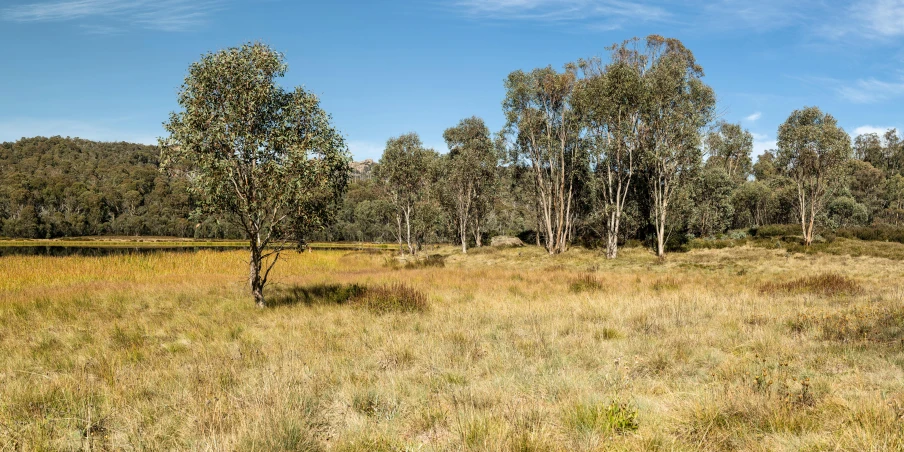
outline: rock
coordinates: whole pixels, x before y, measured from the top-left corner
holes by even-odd
[[[496,236],[491,238],[491,246],[496,247],[523,247],[524,243],[520,239],[516,237],[502,236]]]

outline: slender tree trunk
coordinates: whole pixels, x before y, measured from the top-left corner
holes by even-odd
[[[606,255],[608,259],[613,259],[617,258],[618,244],[617,240],[618,236],[619,221],[620,213],[616,210],[610,214],[607,236],[607,250]]]
[[[405,253],[404,252],[402,234],[402,223],[401,216],[397,210],[396,214],[397,226],[397,240],[398,242],[400,255]]]
[[[800,183],[798,183],[799,197],[798,201],[799,207],[800,218],[802,229],[802,235],[804,240],[805,246],[810,246],[810,238],[808,229],[807,212],[806,198],[804,189]]]
[[[411,235],[411,207],[409,203],[405,210],[405,220],[407,231],[406,237],[409,254],[413,255],[415,254],[415,250],[412,244]]]
[[[264,308],[266,304],[264,296],[264,287],[263,280],[261,276],[261,272],[263,260],[262,255],[263,251],[261,248],[259,235],[255,234],[250,241],[251,255],[249,265],[249,283],[256,305],[260,308]]]

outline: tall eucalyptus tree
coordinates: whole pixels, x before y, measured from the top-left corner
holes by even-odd
[[[288,242],[303,243],[305,234],[329,220],[339,199],[347,186],[350,156],[343,138],[332,125],[330,116],[320,107],[318,98],[300,87],[290,91],[283,89],[276,81],[285,74],[287,67],[281,54],[262,44],[248,44],[207,54],[189,67],[189,72],[178,94],[179,112],[171,114],[164,126],[170,136],[159,140],[163,167],[190,172],[191,190],[206,212],[223,214],[246,234],[250,245],[249,283],[255,302],[261,307],[265,306],[264,292],[270,273]]]

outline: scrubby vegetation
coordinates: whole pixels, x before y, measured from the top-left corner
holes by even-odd
[[[244,253],[240,251],[70,257],[6,256],[0,295],[0,450],[140,449],[303,450],[899,450],[904,447],[903,398],[904,283],[899,261],[750,246],[693,250],[660,260],[643,248],[624,248],[618,261],[606,261],[596,251],[577,249],[552,257],[540,247],[502,248],[463,256],[450,246],[427,252],[444,257],[444,267],[395,265],[387,253],[344,251],[289,252],[275,274],[271,307],[261,310],[246,302]],[[858,242],[839,238],[832,247]]]

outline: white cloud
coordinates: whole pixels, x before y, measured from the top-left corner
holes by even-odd
[[[209,13],[217,8],[221,0],[206,0],[200,1],[180,0],[58,0],[26,4],[9,7],[0,10],[0,18],[7,21],[20,22],[57,22],[81,20],[94,20],[101,19],[124,25],[164,31],[183,31],[190,30],[204,24]],[[91,32],[100,32],[104,33],[117,32],[122,28],[108,25],[89,24],[84,26]]]
[[[892,129],[892,127],[880,127],[869,125],[866,125],[858,127],[854,130],[854,136],[862,135],[871,133],[875,133],[881,137],[885,134],[887,130]]]
[[[754,159],[760,155],[764,152],[768,150],[775,149],[777,145],[776,141],[770,139],[769,135],[754,132],[750,132],[754,140],[753,145],[753,155]]]
[[[623,0],[458,0],[453,2],[454,6],[466,15],[474,18],[500,20],[522,20],[553,23],[582,22],[588,24],[590,28],[603,31],[618,28],[627,21],[663,21],[672,15],[662,7],[637,1]]]
[[[760,119],[762,115],[762,113],[760,112],[756,112],[746,117],[745,120],[750,122],[754,122]]]
[[[759,141],[755,140],[753,148],[753,155],[754,157],[758,156],[762,154],[766,151],[776,149],[777,145],[777,141],[773,140],[767,140]]]

